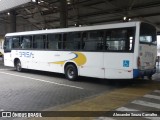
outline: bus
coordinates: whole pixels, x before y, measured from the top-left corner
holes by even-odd
[[[156,39],[156,28],[151,24],[139,21],[135,21],[133,22],[126,22],[110,24],[90,26],[69,28],[54,29],[22,32],[9,33],[5,35],[4,48],[4,65],[6,66],[15,67],[18,72],[22,71],[24,69],[28,69],[53,72],[65,74],[66,78],[70,80],[76,80],[78,76],[82,76],[98,78],[107,79],[132,79],[146,76],[150,79],[157,69],[155,68],[157,52]]]

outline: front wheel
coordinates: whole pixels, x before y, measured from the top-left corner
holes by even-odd
[[[17,60],[16,64],[15,65],[17,71],[20,72],[22,71],[22,68],[20,60]]]
[[[70,64],[66,66],[65,69],[65,75],[68,80],[72,80],[73,81],[77,79],[78,75],[77,69],[75,65],[71,64]]]

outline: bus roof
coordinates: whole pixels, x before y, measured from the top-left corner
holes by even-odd
[[[136,26],[136,23],[140,23],[140,21],[136,21],[134,22],[130,22],[116,23],[112,24],[96,25],[92,26],[78,27],[64,28],[54,29],[44,30],[28,31],[22,32],[8,33],[5,35],[6,37],[9,36],[15,36],[28,35],[43,34],[58,33],[70,32],[75,31],[73,32],[78,31],[87,31],[92,30],[105,29],[116,28],[127,27],[131,27]]]

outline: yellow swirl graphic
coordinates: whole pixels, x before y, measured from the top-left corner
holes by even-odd
[[[81,66],[85,64],[87,60],[86,56],[82,53],[78,52],[76,52],[72,53],[76,55],[76,57],[72,59],[78,66]],[[67,60],[54,62],[52,62],[50,63],[57,64],[63,65],[66,61],[71,60],[69,59]]]
[[[60,64],[62,65],[66,62],[64,61],[59,61],[57,62],[51,62],[54,64]]]
[[[75,54],[78,56],[74,59],[72,60],[75,61],[78,66],[81,66],[85,64],[87,60],[85,55],[79,52],[75,52]]]

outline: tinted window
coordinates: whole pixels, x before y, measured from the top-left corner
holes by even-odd
[[[27,49],[32,48],[32,36],[22,36],[22,41],[21,45],[22,49]]]
[[[64,49],[67,50],[79,50],[80,48],[81,37],[81,33],[77,32],[73,33],[67,33],[63,35],[63,39]]]
[[[47,47],[48,49],[52,49],[57,50],[62,48],[62,43],[61,34],[49,34],[48,37],[47,43]]]
[[[114,29],[106,30],[105,43],[105,50],[114,51],[129,51],[133,50],[134,41],[135,35],[135,28],[121,28],[119,29]]]
[[[44,49],[45,48],[45,44],[46,36],[44,35],[36,35],[34,36],[33,37],[33,48],[36,49]]]
[[[20,37],[12,37],[12,48],[14,49],[21,48],[21,44]]]
[[[155,27],[149,24],[145,23],[141,23],[140,30],[140,42],[143,43],[154,43],[155,45],[156,41],[156,31]]]
[[[103,41],[104,36],[104,32],[102,31],[91,31],[87,32],[84,32],[82,36],[82,49],[84,50],[95,51],[99,51],[103,50],[103,48],[104,42],[103,44],[104,39]]]

